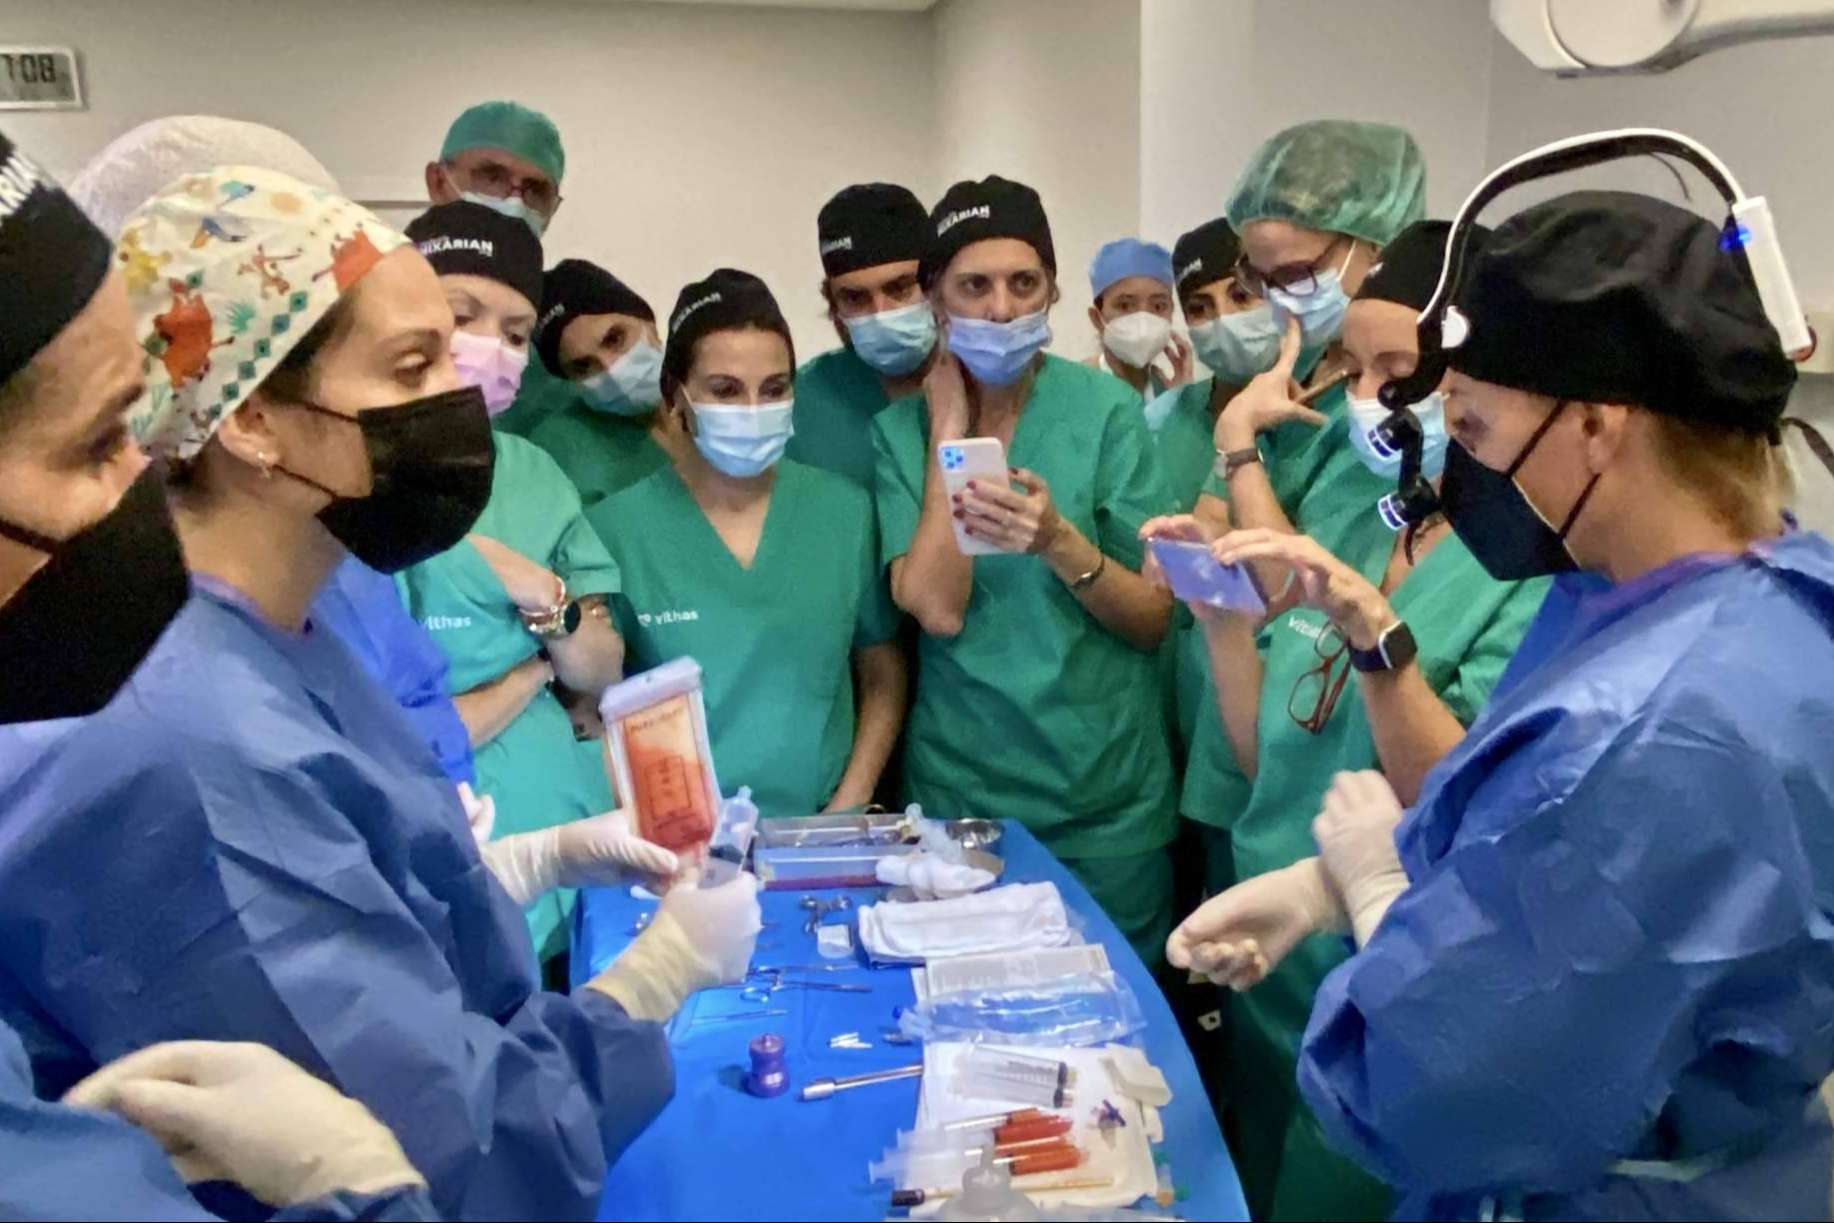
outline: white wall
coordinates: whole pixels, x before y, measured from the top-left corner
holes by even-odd
[[[1475,0],[1141,0],[1141,206],[1143,227],[1153,236],[1169,244],[1178,234],[1218,215],[1242,165],[1265,138],[1301,120],[1332,117],[1395,123],[1414,133],[1428,162],[1428,212],[1442,216],[1455,207],[1486,167],[1486,125],[1492,43],[1486,4]]]
[[[1078,359],[1095,351],[1095,334],[1087,318],[1089,260],[1104,241],[1139,234],[1140,13],[1138,0],[945,0],[935,11],[937,193],[954,181],[995,173],[1030,185],[1040,193],[1051,225],[1064,300],[1053,315],[1056,351]]]
[[[1805,306],[1834,308],[1834,248],[1826,238],[1830,203],[1834,196],[1834,135],[1830,135],[1829,116],[1834,113],[1834,38],[1819,37],[1722,49],[1665,75],[1563,80],[1538,72],[1507,44],[1498,39],[1489,109],[1489,150],[1494,163],[1561,136],[1600,128],[1645,125],[1673,128],[1700,139],[1722,157],[1747,191],[1768,196]],[[1673,177],[1652,161],[1622,163],[1525,187],[1498,203],[1505,213],[1537,198],[1581,186],[1609,186],[1651,192],[1681,202]],[[1695,206],[1708,215],[1722,210],[1717,194],[1688,168],[1686,174]]]
[[[6,0],[2,32],[9,40],[76,45],[86,63],[89,112],[0,115],[7,133],[59,176],[69,176],[109,139],[143,120],[173,113],[216,113],[274,124],[296,135],[356,196],[423,199],[422,168],[463,106],[488,97],[511,96],[550,113],[561,129],[569,158],[564,205],[549,233],[548,255],[593,258],[628,279],[665,315],[682,283],[724,263],[755,271],[776,290],[802,351],[813,353],[836,342],[820,305],[814,215],[830,193],[849,182],[880,178],[907,183],[927,199],[934,196],[930,17],[924,13],[863,13],[549,0],[410,0],[255,4],[232,0]]]

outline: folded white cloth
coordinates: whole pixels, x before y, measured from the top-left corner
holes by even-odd
[[[915,962],[931,958],[1063,946],[1076,941],[1060,894],[1053,883],[1013,884],[978,894],[951,899],[898,904],[882,903],[860,909],[858,919],[861,943],[875,960]]]
[[[908,886],[924,901],[965,896],[993,883],[995,878],[992,872],[957,862],[948,862],[926,851],[911,854],[891,855],[879,859],[876,865],[876,876],[880,882],[896,886]]]

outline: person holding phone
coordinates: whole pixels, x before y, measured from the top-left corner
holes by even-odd
[[[1295,574],[1285,609],[1270,618],[1189,602],[1204,628],[1219,712],[1248,792],[1241,806],[1228,814],[1235,872],[1240,879],[1312,867],[1294,864],[1315,860],[1311,826],[1334,772],[1380,767],[1405,803],[1419,794],[1426,772],[1457,744],[1485,702],[1542,602],[1548,582],[1493,580],[1439,514],[1404,532],[1391,531],[1372,502],[1309,524],[1310,534],[1238,529],[1213,541],[1212,556],[1227,567],[1274,559]],[[1341,939],[1320,935],[1303,943],[1231,1006],[1234,1045],[1225,1089],[1232,1104],[1230,1136],[1255,1218],[1374,1218],[1388,1215],[1387,1190],[1331,1151],[1293,1086],[1298,1046],[1314,995],[1327,973],[1348,956]],[[1377,483],[1392,490],[1401,464],[1371,437],[1389,414],[1375,397],[1383,383],[1412,374],[1419,358],[1415,322],[1437,283],[1449,226],[1430,220],[1403,230],[1362,284],[1343,325],[1350,445]],[[1424,435],[1423,472],[1437,488],[1447,443],[1443,402],[1437,391],[1412,409]],[[1147,524],[1152,538],[1203,538],[1203,522],[1191,516]],[[1207,902],[1193,923],[1240,895],[1234,888]]]
[[[1150,964],[1164,957],[1154,932],[1169,929],[1174,792],[1156,654],[1171,618],[1170,594],[1141,577],[1140,525],[1172,506],[1133,393],[1100,371],[1042,353],[1050,338],[1049,309],[1059,296],[1051,230],[1036,191],[993,176],[953,185],[934,209],[920,275],[947,340],[918,394],[896,402],[874,418],[877,510],[893,598],[920,626],[918,691],[906,739],[905,793],[934,817],[1011,817],[1020,820],[1075,871]],[[1011,473],[950,492],[937,449],[969,438],[995,438],[1003,448]],[[993,544],[1001,554],[969,558],[957,542],[957,524],[965,536]]]
[[[1273,357],[1217,414],[1210,429],[1213,468],[1193,511],[1216,532],[1231,525],[1289,532],[1336,515],[1359,519],[1391,486],[1368,472],[1350,445],[1344,356],[1339,339],[1350,298],[1396,234],[1424,214],[1426,164],[1409,133],[1390,125],[1322,119],[1297,125],[1267,139],[1242,170],[1226,204],[1226,219],[1240,245],[1231,277],[1231,291],[1259,303],[1228,317],[1239,369]],[[1234,880],[1228,821],[1248,800],[1248,785],[1237,767],[1213,698],[1200,690],[1194,703],[1179,810],[1202,830],[1208,891],[1220,892]],[[1258,566],[1265,585],[1277,590],[1287,575],[1278,565]]]

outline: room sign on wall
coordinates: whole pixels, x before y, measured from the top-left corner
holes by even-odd
[[[82,110],[85,105],[76,52],[68,47],[0,45],[0,111],[21,110]]]

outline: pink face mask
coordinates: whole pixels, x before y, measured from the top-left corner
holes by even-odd
[[[502,341],[461,331],[454,331],[451,342],[453,360],[463,382],[482,391],[488,412],[494,417],[504,411],[514,402],[528,359],[526,350],[513,349]]]

